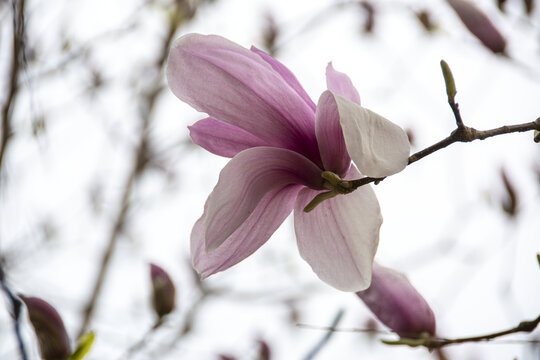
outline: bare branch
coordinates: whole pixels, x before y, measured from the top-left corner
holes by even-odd
[[[142,124],[140,130],[139,142],[136,148],[136,155],[133,162],[132,169],[126,180],[122,197],[120,209],[115,219],[113,227],[108,239],[107,246],[104,251],[102,256],[100,265],[89,301],[85,307],[83,319],[78,335],[80,336],[85,333],[94,314],[97,301],[101,293],[102,287],[109,270],[111,259],[113,255],[130,207],[130,200],[135,182],[145,170],[148,159],[149,129],[156,100],[163,88],[161,78],[157,77],[154,83],[144,95],[140,105]],[[181,3],[176,3],[175,13],[170,19],[167,33],[163,40],[161,50],[155,65],[159,70],[163,69],[168,53],[176,32],[178,28],[182,23],[191,14],[187,14]]]
[[[25,0],[13,0],[13,31],[11,61],[11,69],[9,75],[7,86],[7,95],[6,100],[2,107],[0,115],[1,130],[0,141],[0,170],[2,169],[2,165],[8,143],[12,135],[12,127],[11,116],[16,97],[18,80],[23,59],[23,54],[25,23],[24,13],[25,7]]]
[[[511,334],[522,332],[526,332],[530,333],[536,329],[540,323],[540,315],[535,319],[521,322],[515,327],[505,330],[493,333],[477,336],[451,339],[437,338],[431,338],[431,337],[415,339],[402,339],[395,341],[382,340],[382,342],[389,345],[405,345],[413,347],[422,346],[432,350],[441,348],[450,345],[472,342],[483,342]]]

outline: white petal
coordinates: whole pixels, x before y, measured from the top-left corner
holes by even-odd
[[[407,135],[402,128],[381,116],[346,99],[339,95],[334,95],[336,99],[340,116],[340,121],[348,152],[362,174],[372,177],[383,177],[394,174],[404,169],[407,165],[410,152],[410,146]]]
[[[308,214],[303,211],[305,206],[319,192],[306,188],[299,193],[294,213],[295,230],[300,254],[310,265],[319,278],[328,284],[340,290],[354,292],[366,289],[370,284],[371,280],[373,259],[375,255],[379,239],[379,229],[382,223],[382,218],[379,205],[371,186],[362,186],[352,193],[345,195],[340,195],[324,201]],[[349,176],[354,177],[358,176],[356,168],[353,175],[349,171]]]

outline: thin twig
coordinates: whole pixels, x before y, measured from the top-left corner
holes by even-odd
[[[13,20],[13,25],[11,63],[11,68],[7,86],[7,96],[0,113],[1,118],[0,153],[0,179],[6,151],[8,143],[12,135],[12,114],[17,92],[17,84],[23,60],[23,53],[25,22],[24,12],[25,10],[25,0],[13,0],[12,4]],[[27,353],[20,329],[20,317],[22,305],[22,301],[14,294],[6,283],[5,274],[2,264],[0,262],[0,285],[9,300],[11,307],[10,311],[14,322],[14,332],[17,340],[20,356],[22,360],[28,359]]]
[[[130,200],[134,184],[137,178],[144,172],[148,159],[149,129],[156,99],[163,88],[161,78],[157,77],[153,85],[148,92],[144,93],[140,109],[142,122],[139,140],[136,150],[136,155],[133,162],[132,169],[126,181],[122,197],[120,209],[115,219],[114,225],[108,239],[107,246],[103,253],[99,269],[90,298],[84,310],[83,320],[78,335],[79,336],[85,333],[94,314],[97,301],[101,293],[102,287],[108,272],[111,260],[113,255],[130,207]],[[183,19],[184,12],[180,5],[176,5],[176,15],[170,19],[166,35],[164,38],[159,56],[155,64],[158,69],[163,69],[171,45],[175,34]]]
[[[130,359],[132,358],[134,353],[141,350],[148,342],[150,338],[155,332],[158,329],[164,324],[163,319],[159,318],[157,321],[154,325],[147,330],[140,340],[133,344],[120,359]]]
[[[444,148],[456,142],[471,142],[475,140],[481,140],[500,135],[518,132],[524,132],[534,130],[540,130],[540,118],[535,121],[521,124],[504,126],[488,130],[477,130],[471,127],[464,126],[460,129],[456,129],[450,136],[431,146],[423,150],[416,153],[409,157],[409,165],[434,152]]]
[[[2,165],[8,143],[12,135],[12,123],[11,118],[16,97],[17,91],[17,85],[23,58],[23,53],[25,22],[24,12],[25,8],[25,0],[13,0],[13,30],[11,64],[11,69],[8,80],[7,93],[6,101],[2,106],[0,115],[1,117],[0,154],[0,169],[2,169]]]
[[[8,298],[11,304],[11,314],[13,318],[14,322],[14,330],[16,337],[19,349],[20,356],[22,360],[27,360],[28,358],[24,342],[20,329],[20,317],[22,305],[22,301],[18,297],[14,295],[10,288],[7,285],[5,279],[5,274],[1,263],[0,265],[0,284],[4,292]]]
[[[495,136],[519,132],[524,132],[534,130],[540,131],[540,118],[535,121],[521,124],[512,125],[508,125],[488,130],[477,130],[471,127],[463,126],[456,129],[446,138],[410,156],[408,160],[408,165],[409,165],[431,154],[448,146],[457,142],[471,142],[477,140],[483,140]],[[352,189],[356,189],[361,186],[374,182],[376,183],[386,179],[382,178],[364,177],[364,178],[347,181]]]
[[[477,336],[451,339],[439,338],[434,338],[406,339],[402,339],[395,341],[383,340],[382,342],[389,345],[405,345],[413,347],[422,346],[432,350],[441,348],[450,345],[472,342],[483,342],[490,341],[497,338],[511,334],[522,332],[526,332],[530,333],[536,329],[540,323],[540,314],[538,317],[532,320],[520,322],[517,326],[509,329],[493,333]]]
[[[312,360],[322,348],[326,345],[333,335],[335,331],[329,330],[326,333],[310,352],[306,355],[305,360]],[[336,328],[337,326],[341,320],[344,314],[344,310],[340,309],[336,314],[330,326],[331,329]]]

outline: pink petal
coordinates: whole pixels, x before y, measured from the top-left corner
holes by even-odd
[[[303,189],[299,194],[294,212],[295,231],[300,254],[311,266],[320,279],[339,290],[355,292],[366,288],[370,285],[372,263],[377,249],[382,218],[377,198],[370,186],[362,186],[350,194],[337,196],[324,201],[308,214],[302,210],[314,197],[319,192],[309,189]],[[350,169],[348,176],[354,178],[359,175],[355,168]]]
[[[268,146],[266,142],[244,130],[233,125],[228,124],[209,117],[201,120],[189,127],[191,137],[194,143],[217,155],[228,157],[233,157],[239,152],[252,147],[259,146]]]
[[[360,97],[358,92],[352,83],[351,79],[345,74],[337,71],[333,68],[332,63],[329,63],[326,70],[327,89],[336,94],[340,95],[349,100],[359,105],[360,105]]]
[[[350,101],[339,95],[335,95],[340,117],[340,121],[349,155],[363,175],[374,177],[385,177],[403,170],[407,165],[410,152],[410,146],[407,135],[400,127],[381,116]]]
[[[395,332],[404,337],[414,338],[425,332],[434,335],[436,326],[435,321],[435,317],[429,305],[426,301],[410,283],[404,275],[394,270],[382,266],[375,263],[373,267],[373,275],[370,287],[366,290],[356,293],[379,320]]]
[[[222,170],[217,184],[207,200],[205,226],[206,250],[209,252],[217,248],[246,221],[264,196],[269,192],[290,184],[299,184],[322,190],[321,169],[303,156],[295,152],[286,149],[267,147],[255,147],[243,151],[237,154]]]
[[[265,52],[253,46],[252,45],[251,50],[257,54],[265,61],[269,63],[275,71],[279,73],[282,77],[296,92],[306,103],[314,112],[316,107],[311,99],[292,72],[284,65],[276,59],[271,56]]]
[[[205,214],[196,222],[191,235],[191,249],[193,266],[204,278],[235,265],[249,256],[265,243],[290,213],[293,207],[298,191],[303,187],[299,185],[289,185],[284,187],[271,190],[261,199],[251,214],[223,243],[220,247],[209,253],[205,251],[204,228],[207,206],[205,206]]]
[[[265,61],[258,55],[222,37],[211,35],[188,34],[176,40],[170,52],[167,70],[167,76],[170,88],[176,96],[198,110],[206,113],[218,120],[244,129],[269,144],[299,152],[317,163],[320,163],[314,128],[314,111],[269,63]]]
[[[351,159],[348,154],[341,126],[339,113],[335,99],[333,95],[330,91],[325,91],[321,96],[318,103],[316,115],[316,133],[319,145],[320,152],[325,170],[331,171],[341,176],[346,172],[349,167]]]

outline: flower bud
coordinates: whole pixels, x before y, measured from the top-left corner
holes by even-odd
[[[448,3],[453,9],[470,32],[476,37],[490,50],[494,53],[505,53],[506,42],[504,38],[487,16],[478,8],[472,3],[466,0],[447,0]]]
[[[44,360],[67,360],[71,353],[69,337],[67,333],[63,322],[57,311],[49,304],[43,300],[35,297],[20,296],[27,308],[30,320],[36,334],[41,355]]]
[[[168,274],[160,267],[150,263],[150,272],[153,290],[153,308],[160,319],[171,312],[175,306],[175,287]]]
[[[356,293],[378,319],[384,324],[402,337],[411,338],[415,338],[424,333],[434,335],[436,326],[433,312],[428,304],[425,300],[410,283],[404,275],[394,270],[379,265],[375,263],[373,267],[372,283],[368,289]]]

